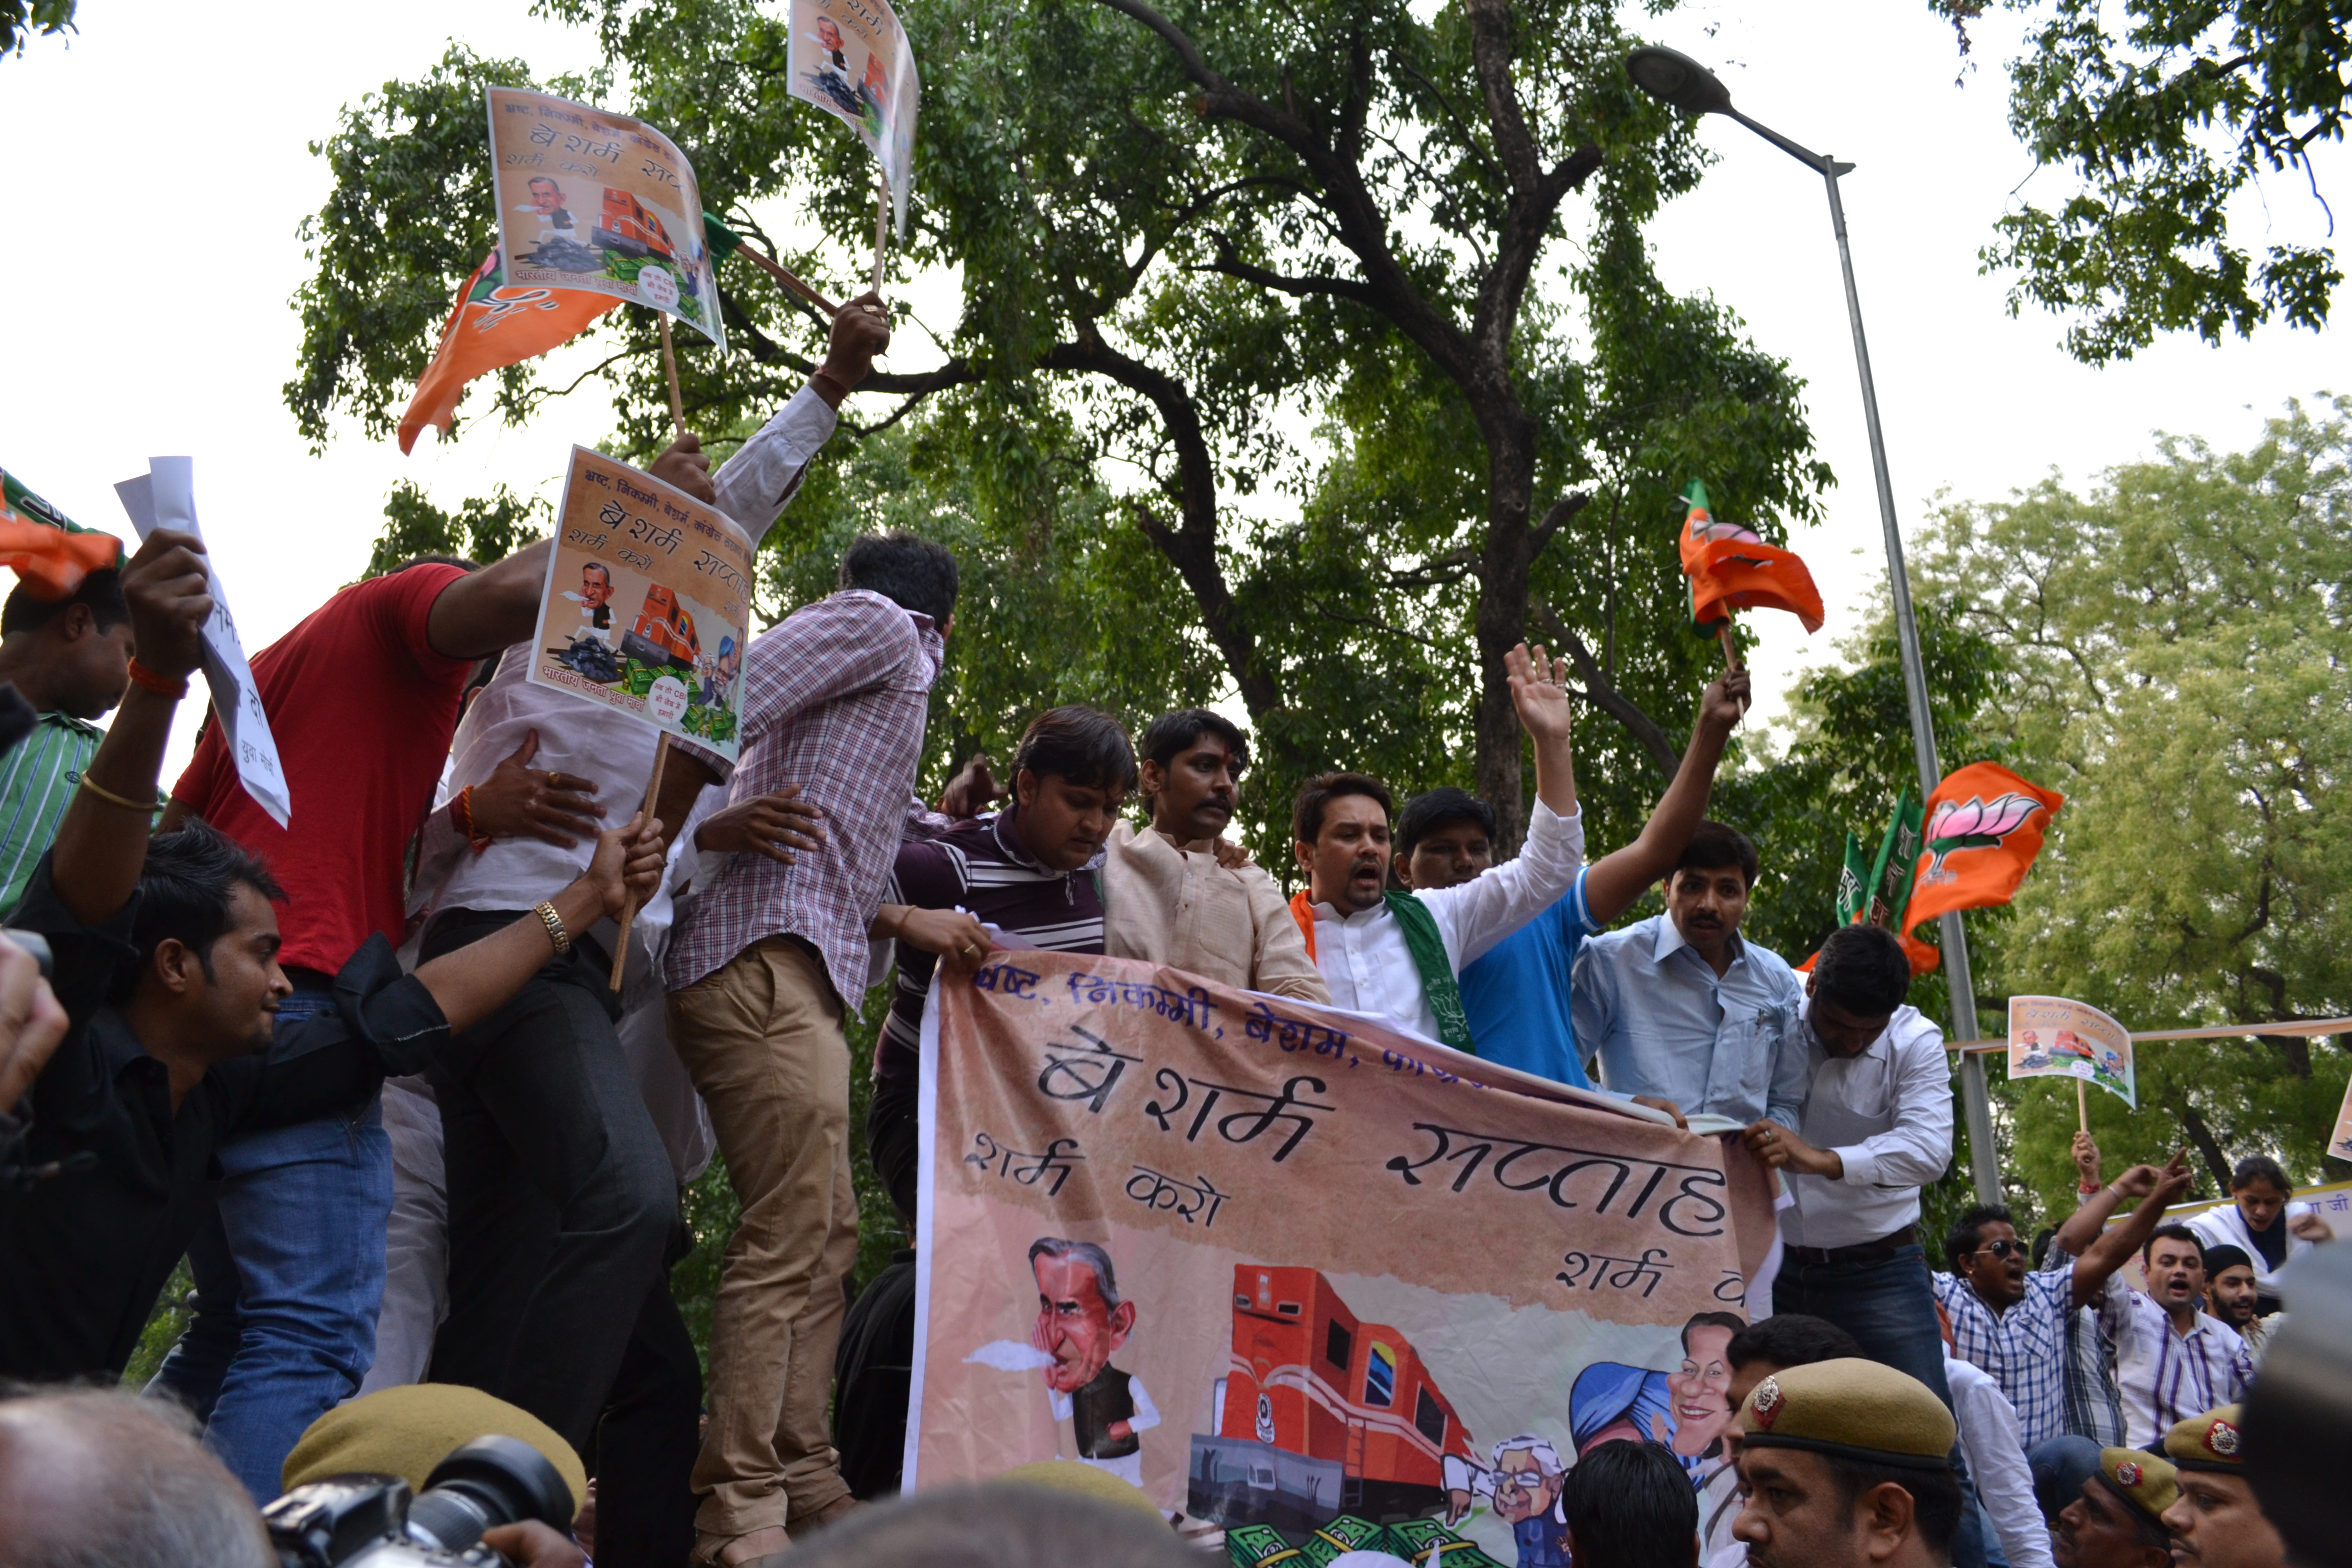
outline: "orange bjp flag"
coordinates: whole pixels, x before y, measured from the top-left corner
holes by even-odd
[[[1748,528],[1713,520],[1704,483],[1694,479],[1684,493],[1689,507],[1680,538],[1680,562],[1691,586],[1693,626],[1710,636],[1732,609],[1762,607],[1783,610],[1797,616],[1809,633],[1819,630],[1824,621],[1823,603],[1804,563],[1794,552],[1767,544]]]
[[[121,560],[121,542],[112,533],[80,527],[11,475],[0,470],[0,566],[16,571],[32,597],[55,603],[74,594],[89,572],[118,567]]]
[[[1905,931],[1951,910],[2008,904],[2039,854],[2050,817],[2063,805],[2063,795],[2042,788],[1990,762],[1972,764],[1947,776],[1927,800],[1924,847],[1903,921]]]
[[[398,427],[400,449],[407,455],[425,425],[435,426],[446,438],[454,423],[454,412],[467,384],[479,375],[544,353],[572,339],[624,301],[616,297],[572,289],[504,286],[500,254],[495,247],[460,289],[436,350]]]

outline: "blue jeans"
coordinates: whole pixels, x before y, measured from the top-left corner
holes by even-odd
[[[2028,1450],[2027,1459],[2038,1506],[2047,1521],[2053,1522],[2064,1507],[2081,1498],[2084,1480],[2101,1469],[2102,1447],[2092,1439],[2074,1435],[2063,1435],[2043,1440]]]
[[[196,1289],[196,1315],[152,1385],[179,1397],[205,1422],[205,1440],[260,1504],[278,1497],[284,1458],[311,1422],[355,1392],[373,1360],[375,1323],[385,1282],[385,1232],[392,1197],[390,1147],[374,1098],[346,1114],[257,1132],[226,1144],[217,1155],[225,1175],[215,1213],[190,1245],[189,1260]],[[331,996],[305,989],[280,1004],[280,1023],[331,1009]]]
[[[1899,1248],[1885,1258],[1864,1262],[1802,1263],[1792,1253],[1782,1264],[1772,1287],[1774,1312],[1806,1314],[1824,1319],[1852,1333],[1870,1358],[1910,1375],[1927,1386],[1949,1407],[1953,1402],[1943,1369],[1943,1347],[1931,1283],[1921,1247],[1915,1243]],[[1952,1568],[1985,1568],[1987,1554],[1979,1505],[1955,1446],[1954,1463],[1963,1480],[1963,1505],[1951,1549]]]

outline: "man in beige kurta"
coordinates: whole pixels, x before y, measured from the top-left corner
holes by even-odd
[[[1194,708],[1163,715],[1147,729],[1140,750],[1141,790],[1152,812],[1151,826],[1139,831],[1124,822],[1116,826],[1107,846],[1104,876],[1107,953],[1170,965],[1226,984],[1321,1003],[1329,1002],[1328,988],[1309,955],[1279,888],[1266,872],[1225,845],[1226,865],[1220,858],[1219,841],[1236,806],[1239,779],[1248,764],[1247,743],[1239,728],[1211,710]]]

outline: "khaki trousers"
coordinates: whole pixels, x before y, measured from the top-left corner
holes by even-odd
[[[670,1037],[708,1108],[741,1210],[741,1223],[725,1252],[710,1332],[708,1428],[692,1479],[701,1501],[695,1524],[702,1535],[730,1538],[811,1516],[848,1493],[829,1436],[828,1403],[847,1279],[857,1257],[857,1214],[848,1159],[848,1053],[840,1003],[818,958],[795,941],[777,936],[752,944],[723,967],[667,998]]]

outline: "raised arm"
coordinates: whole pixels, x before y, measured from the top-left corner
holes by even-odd
[[[1713,778],[1731,733],[1738,725],[1749,699],[1749,676],[1745,668],[1724,674],[1706,689],[1690,743],[1667,790],[1633,842],[1593,863],[1586,875],[1584,898],[1591,919],[1598,925],[1613,921],[1672,869],[1706,812]]]
[[[1524,642],[1505,656],[1515,710],[1533,745],[1538,798],[1561,818],[1576,816],[1579,810],[1572,756],[1572,703],[1567,686],[1567,660],[1549,660],[1539,645],[1531,653]]]
[[[449,583],[434,600],[427,616],[426,637],[433,651],[450,658],[482,658],[530,637],[536,625],[552,541],[540,541],[494,563]]]
[[[178,699],[135,680],[128,690],[60,822],[53,850],[51,879],[61,903],[76,921],[92,926],[119,911],[132,897],[145,858],[148,838],[146,816],[156,799],[163,756]],[[137,666],[166,683],[184,683],[199,665],[201,628],[213,610],[202,558],[205,547],[193,534],[158,528],[121,571],[121,585],[132,622]]]
[[[2193,1178],[2187,1163],[2187,1149],[2184,1145],[2158,1174],[2152,1190],[2123,1224],[2107,1229],[2079,1254],[2073,1276],[2073,1300],[2076,1307],[2090,1305],[2100,1298],[2106,1279],[2140,1248],[2161,1220],[2169,1204],[2187,1191]]]

